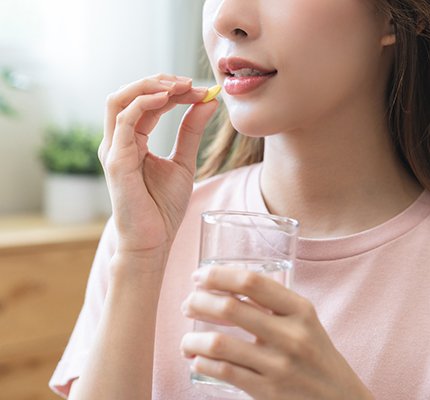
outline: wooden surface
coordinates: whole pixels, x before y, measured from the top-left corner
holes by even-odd
[[[101,230],[104,226],[105,220],[101,220],[90,223],[80,224],[57,224],[49,221],[39,215],[20,215],[22,216],[0,217],[0,250],[5,251],[9,249],[16,251],[21,247],[27,248],[31,246],[45,246],[55,244],[67,244],[91,241],[99,237]]]
[[[105,221],[76,225],[55,225],[38,216],[21,216],[19,217],[0,218],[0,400],[49,400],[60,399],[48,389],[48,382],[69,338],[82,304],[88,275],[95,252]]]

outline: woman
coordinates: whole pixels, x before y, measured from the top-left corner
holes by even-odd
[[[99,149],[113,204],[113,216],[102,238],[89,281],[85,304],[65,353],[50,383],[57,392],[75,399],[205,399],[189,384],[189,358],[192,370],[229,382],[259,400],[300,399],[428,399],[430,395],[430,266],[430,109],[429,98],[430,2],[423,0],[390,1],[385,0],[207,0],[204,7],[203,32],[205,47],[217,82],[222,85],[228,119],[200,175],[214,175],[193,186],[197,151],[202,132],[218,106],[217,100],[202,104],[207,89],[193,88],[189,79],[162,74],[135,82],[108,97],[104,140]],[[215,267],[208,273],[191,275],[197,265],[200,212],[225,208],[286,215],[302,222],[293,292],[259,275]],[[165,160],[147,152],[147,138],[163,113],[183,103],[192,103],[181,123],[172,156]],[[258,336],[257,343],[245,343],[226,336],[192,332],[192,318],[226,319]],[[271,316],[234,299],[213,294],[213,289],[244,294],[275,313]],[[195,292],[193,282],[203,289]]]

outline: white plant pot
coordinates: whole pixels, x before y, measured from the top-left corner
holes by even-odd
[[[65,174],[48,174],[45,183],[44,211],[46,216],[52,221],[58,223],[79,223],[91,221],[98,217],[100,213],[99,207],[100,189],[100,182],[99,177],[92,176]]]

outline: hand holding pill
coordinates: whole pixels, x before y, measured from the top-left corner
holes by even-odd
[[[159,74],[124,86],[107,98],[104,137],[99,150],[99,154],[108,184],[118,238],[118,249],[124,253],[147,257],[157,252],[164,254],[171,243],[184,216],[193,187],[198,149],[202,135],[207,124],[217,109],[218,103],[215,99],[222,88],[217,85],[211,88],[203,87],[193,87],[191,78],[163,74]],[[160,157],[152,153],[148,146],[148,138],[158,123],[162,115],[176,107],[179,104],[190,104],[181,121],[176,133],[176,142],[169,157]]]

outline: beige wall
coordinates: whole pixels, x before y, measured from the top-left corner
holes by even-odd
[[[70,122],[77,121],[102,126],[105,98],[109,93],[125,83],[162,71],[191,76],[196,79],[200,78],[197,65],[198,50],[201,46],[200,28],[201,2],[190,0],[102,0],[65,2],[56,0],[2,0],[2,12],[0,16],[0,66],[9,66],[30,77],[32,83],[27,92],[7,90],[8,98],[20,112],[19,119],[10,119],[0,116],[0,214],[29,212],[41,210],[44,173],[37,156],[45,126],[52,122],[67,126]],[[153,134],[150,143],[152,150],[161,155],[167,155],[173,142],[177,124],[187,106],[183,106],[163,117]],[[0,90],[5,93],[4,87],[0,85]]]

